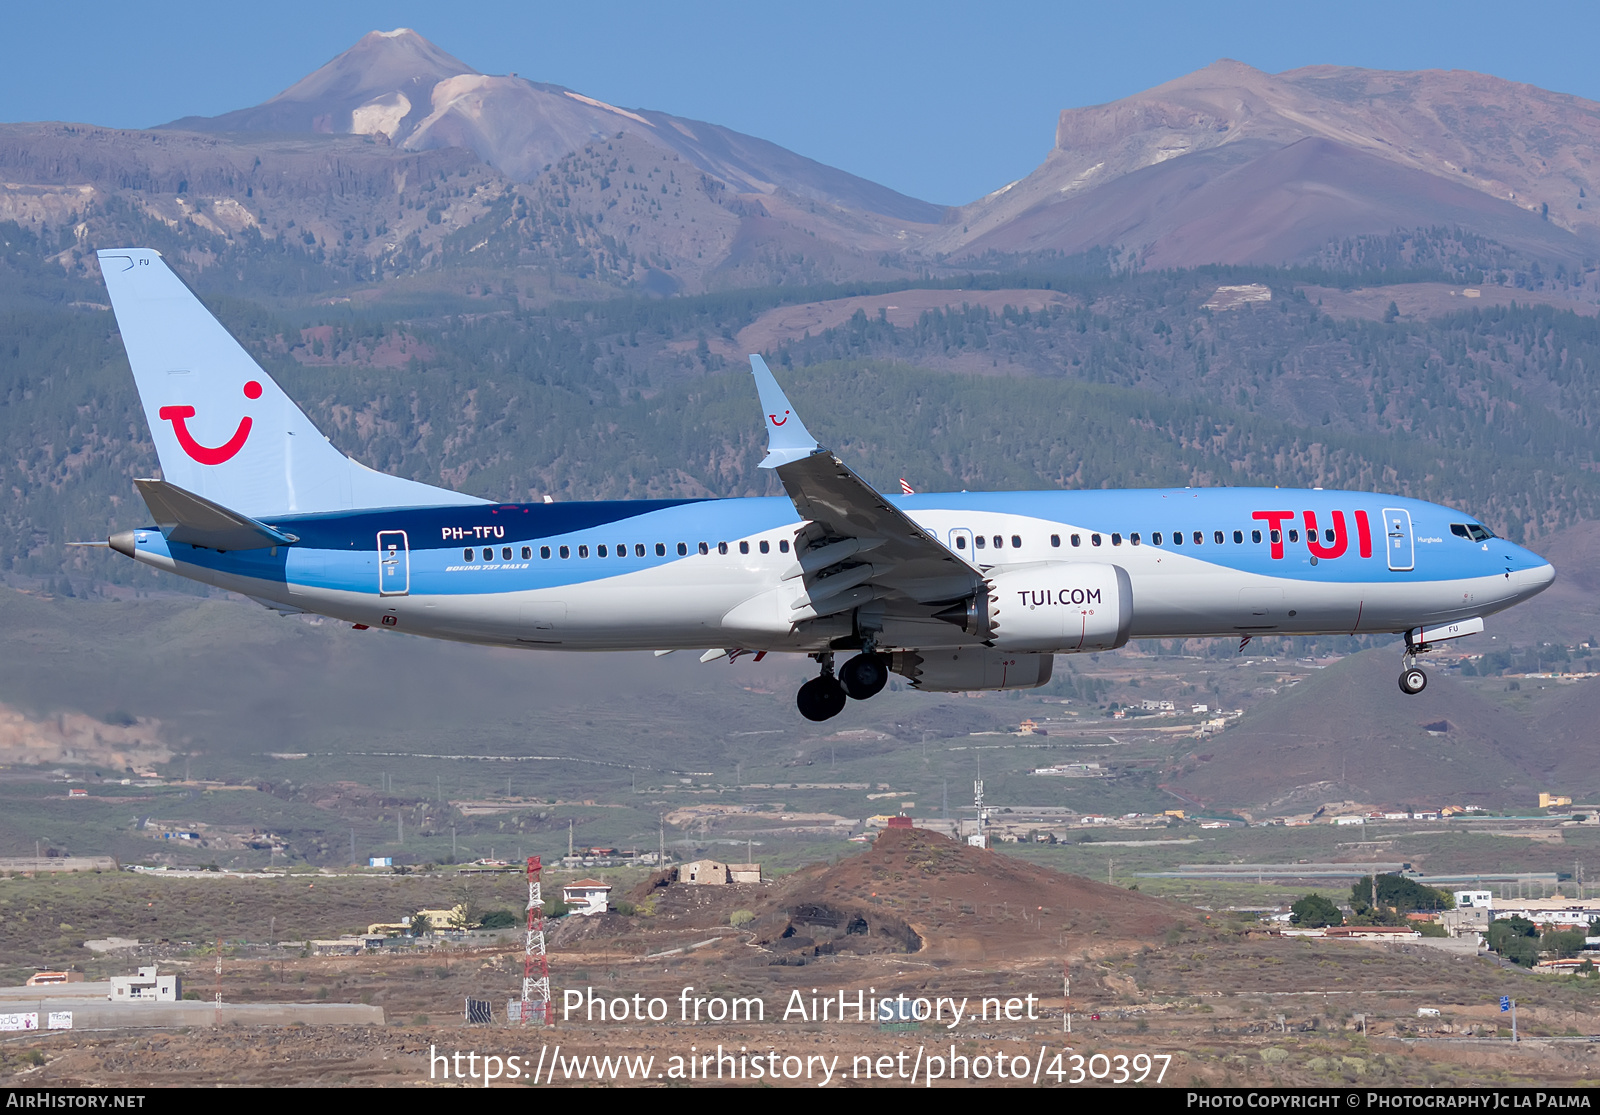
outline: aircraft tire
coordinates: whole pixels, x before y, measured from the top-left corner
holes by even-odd
[[[846,692],[837,679],[830,676],[822,676],[809,681],[800,687],[796,700],[797,707],[803,717],[814,722],[825,721],[839,714],[848,702]]]
[[[1415,695],[1421,693],[1427,685],[1427,675],[1420,667],[1412,667],[1403,671],[1399,679],[1399,687],[1404,694]]]
[[[858,700],[866,700],[880,692],[887,684],[889,673],[887,662],[881,655],[863,653],[850,659],[839,671],[839,682],[848,697]]]

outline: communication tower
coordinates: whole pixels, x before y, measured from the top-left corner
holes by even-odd
[[[987,848],[987,829],[988,815],[984,805],[983,781],[979,779],[974,782],[975,798],[975,806],[977,817],[977,832],[968,837],[967,841],[969,845],[981,848]]]
[[[545,1025],[550,1024],[550,982],[545,940],[540,857],[531,855],[527,860],[527,878],[529,890],[521,1007],[521,1020],[525,1022],[536,1020]]]

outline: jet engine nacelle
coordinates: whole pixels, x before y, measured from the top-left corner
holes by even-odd
[[[1128,641],[1133,613],[1131,583],[1127,572],[1119,566],[1095,563],[1046,562],[999,570],[989,574],[988,625],[991,645],[1006,650],[1072,653],[1118,649]]]
[[[1053,670],[1053,656],[1048,654],[1009,652],[983,647],[959,648],[892,653],[889,668],[910,680],[914,688],[925,691],[950,692],[1036,688],[1049,683]]]

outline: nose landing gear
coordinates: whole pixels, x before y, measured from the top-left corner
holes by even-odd
[[[1410,695],[1420,694],[1425,688],[1428,682],[1427,673],[1418,665],[1417,658],[1432,648],[1426,643],[1413,643],[1409,631],[1406,637],[1406,646],[1403,661],[1403,668],[1398,681],[1401,692]]]
[[[801,686],[796,697],[797,708],[806,719],[817,722],[828,720],[842,712],[849,698],[864,700],[876,695],[887,685],[889,674],[887,658],[870,649],[850,659],[840,670],[838,678],[834,676],[833,653],[829,651],[813,655],[821,667],[820,675]]]

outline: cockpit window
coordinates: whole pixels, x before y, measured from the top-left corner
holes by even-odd
[[[1490,530],[1478,524],[1452,523],[1451,528],[1452,534],[1476,542],[1483,542],[1497,537]]]

